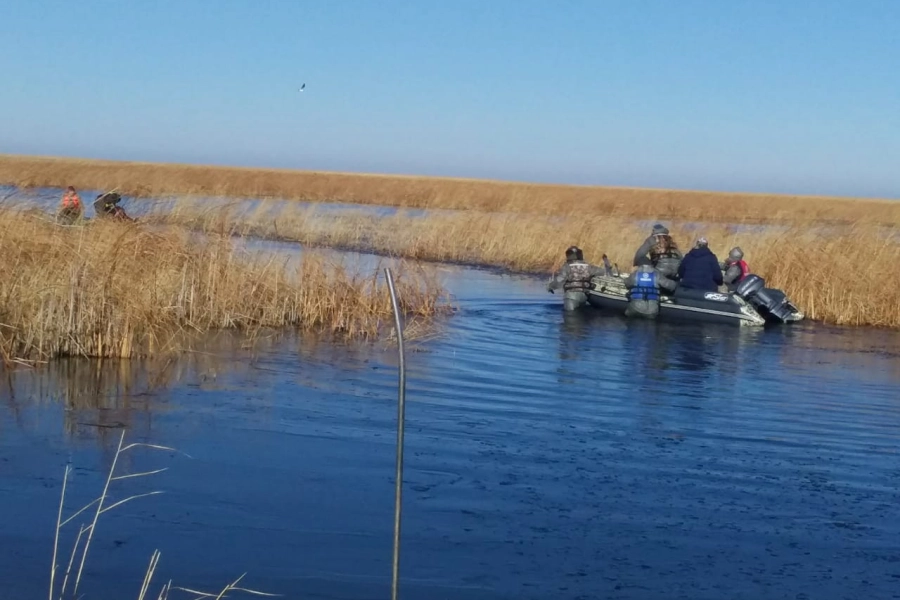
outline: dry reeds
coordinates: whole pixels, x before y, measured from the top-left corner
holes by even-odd
[[[624,271],[630,269],[635,251],[649,232],[649,228],[626,219],[587,217],[540,217],[535,215],[483,213],[473,211],[451,212],[414,216],[401,213],[379,218],[363,213],[322,214],[314,209],[280,205],[280,211],[263,202],[250,214],[232,214],[228,210],[204,208],[201,202],[183,201],[174,210],[156,218],[207,231],[271,237],[317,245],[376,251],[415,259],[495,266],[521,272],[548,272],[562,264],[564,249],[571,244],[582,246],[588,259],[598,262],[604,253]],[[900,286],[896,285],[900,255],[900,244],[889,229],[860,222],[852,226],[810,228],[798,226],[751,230],[725,225],[705,226],[702,231],[683,225],[670,225],[673,234],[686,252],[700,232],[708,238],[721,260],[735,244],[742,247],[753,271],[765,278],[770,285],[784,289],[810,318],[836,324],[900,327]]]
[[[0,252],[5,259],[0,263],[0,354],[5,361],[45,359],[56,356],[131,357],[179,349],[179,343],[193,335],[221,328],[238,328],[253,333],[262,328],[291,326],[349,337],[374,337],[383,325],[390,324],[392,312],[388,293],[377,272],[355,273],[308,252],[289,265],[287,259],[269,255],[253,255],[237,248],[232,239],[215,235],[199,236],[180,228],[155,231],[140,225],[93,221],[84,227],[61,227],[37,216],[1,209],[0,214]],[[436,279],[417,266],[399,265],[396,276],[403,311],[413,319],[427,319],[444,309],[445,297]]]
[[[73,185],[77,188],[115,190],[138,198],[174,194],[291,199],[318,202],[343,202],[416,208],[466,209],[496,212],[524,212],[545,215],[573,215],[619,217],[653,217],[664,214],[668,219],[728,222],[809,223],[815,221],[858,221],[863,217],[869,222],[891,225],[900,225],[900,202],[845,198],[611,187],[537,184],[485,180],[201,166],[14,156],[0,156],[0,183],[29,187]]]

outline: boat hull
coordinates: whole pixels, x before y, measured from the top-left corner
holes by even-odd
[[[714,323],[742,327],[763,327],[767,322],[751,305],[735,294],[689,290],[682,290],[670,295],[661,297],[657,320],[670,321]],[[627,290],[622,279],[612,276],[593,278],[592,287],[587,294],[589,305],[610,313],[623,314],[628,305]]]

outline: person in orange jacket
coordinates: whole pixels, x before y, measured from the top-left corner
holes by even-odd
[[[62,220],[72,223],[81,218],[83,211],[83,207],[79,196],[73,186],[68,187],[62,198],[59,216]]]

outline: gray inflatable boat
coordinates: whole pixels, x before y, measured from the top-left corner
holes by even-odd
[[[761,327],[769,323],[785,323],[803,320],[803,314],[787,300],[782,291],[765,288],[763,279],[753,275],[746,277],[734,292],[713,292],[677,288],[674,293],[661,295],[658,319],[669,321],[696,321],[725,324],[743,327]],[[623,315],[628,304],[628,290],[625,284],[626,274],[613,275],[609,274],[591,278],[591,288],[587,293],[589,303],[595,308]]]

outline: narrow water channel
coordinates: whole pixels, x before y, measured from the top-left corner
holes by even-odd
[[[900,598],[900,334],[831,328],[810,324],[753,332],[713,326],[640,323],[591,313],[563,315],[560,298],[546,293],[542,280],[444,266],[440,270],[459,307],[438,338],[416,343],[409,357],[402,598],[835,599]],[[163,551],[157,578],[196,588],[220,588],[246,571],[245,585],[291,598],[375,599],[389,596],[397,371],[394,350],[381,344],[332,345],[307,337],[274,337],[251,351],[226,334],[176,363],[66,361],[33,371],[3,372],[0,394],[0,574],[8,598],[45,597],[62,472],[71,461],[70,508],[98,493],[123,426],[130,440],[172,446],[185,454],[144,450],[128,454],[123,473],[168,467],[152,478],[118,481],[115,498],[159,489],[166,493],[136,500],[101,517],[81,589],[90,600],[135,597],[152,550]]]

